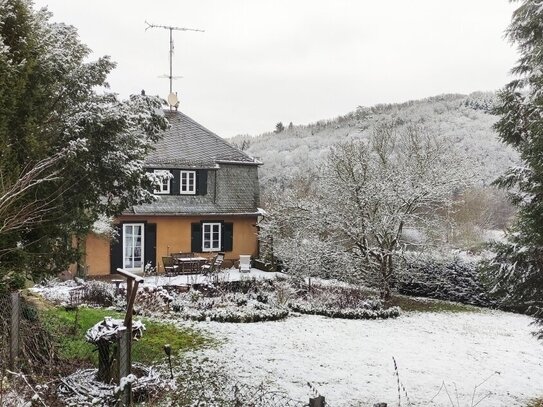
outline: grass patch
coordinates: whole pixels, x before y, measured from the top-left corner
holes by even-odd
[[[125,315],[116,312],[100,309],[82,307],[77,310],[68,310],[61,308],[53,308],[43,311],[42,316],[46,327],[53,335],[57,343],[59,355],[62,359],[87,361],[97,364],[97,354],[93,351],[95,347],[85,341],[85,334],[87,330],[106,316],[122,319]],[[185,351],[203,346],[212,341],[193,329],[180,329],[170,324],[160,323],[141,318],[147,328],[142,337],[139,341],[133,341],[133,361],[147,364],[163,360],[165,356],[162,345],[169,343],[172,348],[173,352]]]
[[[481,308],[475,306],[459,303],[428,298],[416,297],[412,297],[395,293],[391,297],[385,304],[385,308],[389,308],[395,306],[399,306],[403,312],[451,312],[455,313],[468,312],[480,312]],[[362,289],[368,297],[379,296],[378,290],[367,288]]]
[[[387,307],[394,306],[399,306],[404,312],[451,312],[455,313],[468,312],[479,312],[480,308],[474,306],[458,303],[433,299],[409,297],[402,295],[393,295],[391,299],[386,304]]]

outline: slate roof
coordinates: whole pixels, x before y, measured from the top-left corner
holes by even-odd
[[[207,169],[207,195],[158,195],[156,200],[152,203],[135,206],[125,212],[124,215],[196,215],[257,214],[260,202],[258,172],[258,167],[261,163],[234,147],[212,132],[179,111],[165,111],[166,117],[170,123],[170,127],[165,133],[163,139],[156,144],[155,149],[145,160],[145,165],[149,168],[163,168],[171,170],[192,168],[199,169]]]
[[[193,166],[200,167],[212,166],[221,161],[229,161],[257,165],[261,163],[229,144],[223,139],[181,112],[166,110],[165,115],[170,124],[170,128],[166,130],[163,137],[156,145],[156,149],[147,158],[145,164],[150,167]]]

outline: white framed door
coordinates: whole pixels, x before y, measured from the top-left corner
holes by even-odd
[[[123,224],[123,269],[133,272],[143,272],[144,268],[144,223],[129,223],[127,224]]]

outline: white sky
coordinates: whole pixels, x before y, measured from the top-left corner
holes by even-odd
[[[509,72],[516,59],[516,52],[502,37],[517,4],[510,4],[508,0],[240,0],[130,0],[34,0],[37,7],[46,5],[55,14],[53,19],[77,26],[82,41],[94,51],[93,57],[109,55],[119,64],[109,78],[110,87],[124,98],[143,89],[166,98],[169,88],[168,80],[158,77],[168,73],[169,31],[162,29],[145,30],[144,20],[157,24],[206,29],[205,33],[175,32],[174,75],[184,76],[173,83],[181,101],[180,110],[223,137],[246,133],[255,134],[272,130],[277,122],[303,124],[344,114],[359,106],[398,102],[446,93],[468,93],[478,90],[496,90],[511,79]]]

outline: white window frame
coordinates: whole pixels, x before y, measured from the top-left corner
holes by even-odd
[[[154,174],[158,174],[162,175],[163,174],[169,177],[164,179],[163,179],[161,183],[160,182],[159,187],[158,189],[154,188],[154,194],[170,194],[170,187],[171,175],[170,171],[164,170],[154,170]]]
[[[196,171],[182,170],[180,172],[180,178],[179,182],[180,194],[185,195],[195,195],[196,193]],[[183,178],[184,174],[187,178],[187,186],[185,190],[183,190]],[[192,188],[190,188],[190,179],[191,177],[193,181],[192,184]]]
[[[122,261],[123,269],[133,272],[143,272],[145,263],[145,257],[144,259],[145,249],[145,223],[124,223],[122,226]],[[131,227],[132,229],[137,226],[139,226],[141,231],[141,242],[140,246],[141,254],[140,252],[141,263],[141,267],[126,267],[126,240],[125,236],[127,227]],[[134,245],[131,246],[134,248]],[[132,254],[132,258],[134,257]],[[134,249],[131,250],[134,251]]]
[[[206,222],[202,224],[201,230],[202,238],[202,252],[212,252],[221,250],[222,238],[222,224],[219,222]],[[213,235],[215,227],[218,231],[218,239],[213,246],[214,241]],[[211,234],[210,239],[206,239],[206,227],[210,228],[210,232]],[[207,240],[210,243],[208,248],[205,247],[205,243]]]

